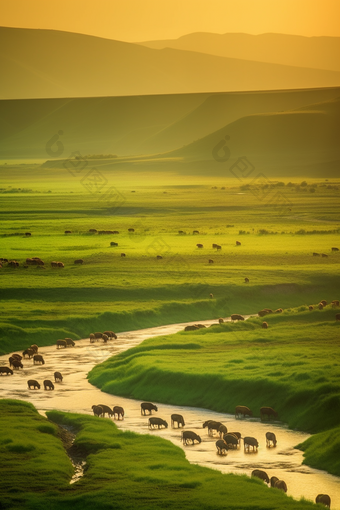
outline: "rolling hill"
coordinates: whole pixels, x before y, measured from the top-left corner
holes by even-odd
[[[193,51],[224,57],[243,59],[294,66],[340,71],[340,37],[308,37],[292,35],[268,33],[257,35],[238,33],[217,34],[213,33],[192,33],[173,40],[162,40],[141,42],[140,44],[147,47],[157,49],[170,48],[182,50]]]
[[[0,64],[2,71],[2,79],[0,85],[0,99],[71,97],[115,96],[157,94],[282,89],[340,86],[340,72],[259,62],[248,60],[212,55],[204,53],[168,48],[160,49],[148,48],[138,44],[128,43],[79,34],[48,30],[10,28],[2,27],[0,31]]]

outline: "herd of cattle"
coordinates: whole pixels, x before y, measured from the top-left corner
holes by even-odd
[[[245,453],[258,452],[259,443],[256,438],[249,436],[243,436],[240,432],[228,431],[227,426],[219,421],[211,420],[206,420],[202,426],[207,429],[208,437],[218,436],[215,443],[217,455],[227,455],[227,450],[238,450],[243,439]],[[141,402],[141,415],[145,416],[149,415],[148,422],[148,427],[150,430],[157,429],[168,428],[168,422],[162,418],[152,416],[153,411],[158,412],[158,406],[150,402]],[[92,410],[95,416],[104,418],[106,414],[110,417],[120,419],[124,419],[124,409],[119,406],[115,406],[111,409],[108,405],[99,404],[92,406]],[[285,481],[273,476],[270,479],[265,471],[258,469],[253,469],[251,476],[261,479],[270,486],[281,490],[287,493],[287,485]],[[192,430],[182,430],[181,435],[181,442],[185,445],[201,444],[202,440],[201,436]],[[171,427],[174,429],[183,429],[185,426],[185,421],[183,415],[179,414],[171,414]],[[274,418],[278,419],[278,413],[270,407],[261,407],[260,412],[261,420],[270,420]],[[252,411],[247,406],[236,406],[235,411],[235,418],[244,418],[247,416],[253,417]],[[277,441],[275,433],[268,431],[265,435],[267,448],[276,447]],[[331,502],[329,495],[319,494],[316,498],[316,503],[321,503],[329,507]]]

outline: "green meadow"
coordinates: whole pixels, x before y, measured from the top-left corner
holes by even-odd
[[[2,285],[0,319],[1,353],[23,348],[33,342],[48,345],[67,335],[76,339],[88,336],[92,330],[112,329],[117,332],[182,321],[212,319],[236,313],[255,313],[263,307],[284,308],[338,298],[340,252],[332,252],[331,248],[339,245],[339,181],[298,179],[274,181],[271,197],[284,196],[290,207],[260,197],[254,188],[235,179],[197,178],[194,185],[190,177],[162,174],[132,174],[129,186],[124,174],[109,174],[107,183],[101,192],[90,193],[75,176],[63,169],[46,171],[38,166],[21,165],[6,169],[4,164],[0,170],[1,257],[18,260],[19,268],[3,266],[1,270]],[[24,268],[26,258],[39,257],[45,262],[45,269],[32,266]],[[89,234],[90,228],[100,230],[117,230],[119,234]],[[115,189],[115,195],[110,200],[104,193],[110,187]],[[50,262],[63,261],[65,268],[52,268]],[[74,259],[84,259],[83,266],[74,265]],[[313,252],[324,253],[327,257],[312,257]],[[223,248],[217,251],[211,247],[214,242]],[[119,247],[109,246],[112,241],[117,242]],[[249,284],[244,283],[245,276],[251,280]],[[204,244],[202,249],[197,248],[196,243]]]
[[[223,474],[218,471],[192,465],[186,460],[184,451],[163,438],[120,431],[112,421],[91,416],[51,411],[47,412],[48,419],[41,416],[31,404],[15,400],[0,400],[0,425],[5,432],[0,439],[0,450],[3,464],[7,468],[2,470],[0,481],[1,509],[20,509],[35,510],[46,509],[47,505],[50,510],[69,509],[160,509],[164,507],[174,509],[220,509],[224,508],[278,510],[299,510],[316,508],[313,502],[304,500],[296,501],[279,490],[269,488],[260,480],[238,475]],[[84,476],[74,483],[69,484],[74,469],[60,439],[64,438],[64,446],[69,447],[69,443],[65,444],[65,428],[75,435],[72,449],[86,461]]]

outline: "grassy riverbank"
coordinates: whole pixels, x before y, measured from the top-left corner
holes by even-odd
[[[314,504],[305,500],[296,501],[276,489],[269,489],[262,481],[244,476],[231,475],[189,464],[182,450],[171,443],[158,437],[119,431],[112,421],[91,416],[51,411],[47,413],[49,419],[58,424],[72,429],[76,436],[74,446],[87,462],[84,476],[74,484],[68,485],[72,472],[72,467],[59,438],[56,426],[38,414],[32,405],[21,401],[1,400],[0,405],[0,415],[1,431],[6,426],[6,432],[0,439],[1,460],[7,468],[2,470],[0,483],[1,508],[15,510],[56,510],[62,509],[84,510],[96,508],[125,510],[179,508],[190,510],[202,509],[216,510],[225,508],[251,510],[306,510],[315,508]]]

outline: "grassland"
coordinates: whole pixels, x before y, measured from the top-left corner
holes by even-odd
[[[221,508],[286,510],[313,509],[316,505],[304,500],[296,501],[276,489],[269,489],[259,480],[237,475],[224,475],[217,471],[189,464],[182,450],[171,443],[158,437],[119,431],[112,421],[89,416],[63,413],[58,411],[47,412],[49,421],[39,415],[32,405],[20,401],[2,400],[0,404],[0,421],[6,432],[0,439],[0,448],[2,461],[6,467],[2,472],[0,483],[1,508],[16,510],[65,509],[149,509],[171,508],[216,510]],[[72,430],[76,434],[74,445],[87,461],[83,478],[71,485],[67,484],[72,474],[72,466],[63,447],[56,428],[52,422]]]
[[[15,269],[5,266],[1,269],[2,289],[0,319],[1,353],[23,348],[34,341],[42,345],[52,344],[60,337],[71,336],[75,339],[86,336],[93,330],[110,329],[122,331],[175,322],[215,318],[233,313],[255,313],[264,306],[284,308],[338,298],[340,254],[331,252],[331,247],[339,245],[339,190],[337,181],[309,181],[306,186],[297,186],[302,180],[292,181],[295,186],[277,185],[275,191],[282,192],[289,202],[290,210],[260,199],[236,180],[217,180],[205,177],[195,179],[195,186],[190,178],[181,176],[153,176],[154,186],[143,185],[143,176],[135,174],[134,184],[128,186],[124,175],[111,175],[101,193],[89,193],[79,180],[64,169],[59,172],[24,166],[6,170],[3,165],[0,173],[1,257],[18,260],[21,266]],[[46,270],[23,266],[26,257],[40,256],[45,262]],[[90,235],[89,228],[120,231],[118,235]],[[105,199],[105,190],[113,186],[117,193],[112,201]],[[58,271],[50,267],[51,260],[61,260],[66,266]],[[212,242],[221,245],[223,250],[217,252],[212,247]],[[313,257],[312,252],[326,253],[328,257]],[[76,258],[85,260],[82,266],[73,265]],[[119,247],[110,247],[111,240],[119,243]],[[20,236],[27,231],[32,233],[31,237]],[[242,246],[235,247],[236,238],[241,241]],[[204,249],[197,249],[196,243],[203,243]],[[250,279],[249,285],[244,284],[245,275]],[[64,234],[64,230],[71,230],[73,234]],[[162,260],[156,260],[156,255],[164,256]],[[215,264],[207,263],[211,257]],[[208,299],[211,292],[215,299]],[[182,229],[186,234],[177,234]]]

